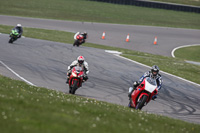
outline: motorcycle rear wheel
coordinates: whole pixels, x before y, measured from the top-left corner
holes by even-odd
[[[147,100],[148,96],[147,95],[143,95],[142,97],[136,106],[135,110],[136,109],[142,110],[140,109],[142,109],[144,105]]]
[[[71,86],[69,89],[69,93],[71,94]]]

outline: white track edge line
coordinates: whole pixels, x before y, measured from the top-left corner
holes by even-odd
[[[159,71],[165,74],[179,79],[187,82],[193,84],[197,86],[200,86],[200,84],[198,84],[196,83],[185,79],[174,75],[163,71]],[[140,65],[148,68],[152,68],[151,67],[146,65],[133,60],[123,57],[118,54],[113,54],[116,56],[121,58],[132,62]]]
[[[21,79],[30,85],[35,86],[37,85],[35,85],[21,76],[14,71],[10,68],[4,63],[1,61],[0,62],[2,65],[3,65],[14,74]]]
[[[200,44],[192,44],[190,45],[185,45],[174,48],[171,53],[172,57],[175,58],[174,52],[178,49],[181,48],[193,46],[197,46],[200,45]]]

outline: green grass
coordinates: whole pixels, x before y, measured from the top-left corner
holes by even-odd
[[[159,65],[159,66],[161,70],[175,75],[200,84],[200,66],[195,65],[187,63],[182,59],[175,59],[171,57],[166,57],[158,55],[149,54],[130,50],[126,49],[119,48],[107,46],[102,45],[98,44],[85,43],[83,46],[98,48],[100,49],[115,50],[122,52],[124,57],[134,60],[147,65],[152,66],[156,64]],[[67,32],[61,31],[48,30],[42,29],[24,28],[24,33],[23,35],[27,37],[42,39],[47,40],[59,42],[68,43],[72,44],[74,41],[73,39],[74,33]],[[8,26],[0,25],[0,32],[9,34],[10,30],[14,27]]]
[[[196,133],[200,132],[200,126],[196,124],[189,123],[174,119],[162,116],[151,114],[146,113],[141,111],[136,111],[127,107],[122,106],[108,103],[91,99],[81,97],[73,95],[68,95],[64,93],[52,90],[30,86],[23,82],[0,76],[0,128],[2,133],[42,133],[46,132],[50,133],[61,132],[67,132],[74,133],[72,132],[91,133],[104,133],[111,132],[109,133],[134,132],[147,132],[178,133],[178,132],[185,133],[189,132]]]
[[[175,58],[176,57],[186,60],[200,62],[200,46],[192,46],[190,47],[181,48],[177,50],[176,50],[174,54],[175,54]]]
[[[22,16],[29,17],[59,19],[63,20],[84,21],[91,22],[114,23],[125,24],[136,25],[140,25],[161,26],[170,27],[187,28],[200,29],[200,14],[196,13],[181,12],[168,10],[157,9],[141,7],[114,4],[99,2],[84,0],[34,0],[30,1],[24,0],[18,0],[17,2],[13,0],[0,0],[0,14],[5,15]]]
[[[40,39],[52,41],[66,43],[70,43],[71,45],[74,41],[74,33],[67,32],[61,31],[52,30],[42,29],[32,28],[28,28],[24,27],[23,30],[23,36],[28,37]],[[12,26],[0,25],[0,32],[3,33],[8,34],[10,33],[12,28],[15,28]]]
[[[200,129],[199,125],[189,123],[161,116],[133,110],[123,106],[111,104],[108,103],[71,95],[67,95],[61,92],[30,86],[20,81],[12,80],[8,78],[0,76],[0,128],[3,133],[17,132],[24,133],[31,132],[35,133],[52,132],[93,132],[98,133],[111,132],[115,133],[120,132],[160,132],[164,133],[191,132],[198,133]],[[30,17],[49,18],[66,20],[114,23],[161,26],[178,27],[200,29],[200,19],[199,14],[179,12],[164,10],[138,7],[132,6],[116,5],[105,3],[101,3],[82,0],[32,0],[34,1],[20,0],[16,1],[12,0],[0,0],[0,14],[9,15]],[[188,79],[195,82],[200,83],[200,81],[196,81],[193,79],[200,79],[199,77],[200,67],[189,64],[184,64],[184,60],[178,60],[166,57],[159,56],[123,49],[94,44],[87,43],[83,46],[95,47],[98,48],[122,51],[124,55],[135,60],[139,61],[146,59],[146,64],[151,65],[158,61],[163,71],[165,70],[178,75],[181,73]],[[28,28],[24,28],[24,36],[34,38],[67,43],[73,43],[73,33],[58,31],[38,29]],[[0,32],[8,34],[13,27],[0,25]],[[194,75],[191,78],[189,74]],[[191,66],[195,68],[191,70]],[[171,64],[173,64],[173,70],[172,68]],[[174,67],[177,69],[174,71]]]
[[[199,82],[200,76],[200,66],[187,63],[184,61],[180,59],[174,59],[171,57],[167,57],[154,55],[148,54],[144,54],[144,56],[140,56],[132,54],[128,55],[122,55],[125,57],[139,62],[145,64],[149,66],[156,65],[154,64],[158,65],[161,70],[172,74],[183,78],[197,83],[200,84],[200,80]]]

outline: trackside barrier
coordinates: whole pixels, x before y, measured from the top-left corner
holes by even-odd
[[[155,1],[141,0],[89,0],[91,1],[95,1],[104,2],[118,4],[128,5],[132,5],[144,7],[157,8],[164,9],[173,10],[180,11],[191,12],[200,13],[200,7],[198,6],[194,6],[179,4],[170,3],[160,2]]]

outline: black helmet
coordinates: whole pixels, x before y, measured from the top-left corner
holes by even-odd
[[[154,77],[158,75],[159,71],[159,67],[155,65],[153,67],[152,65],[151,72]]]

